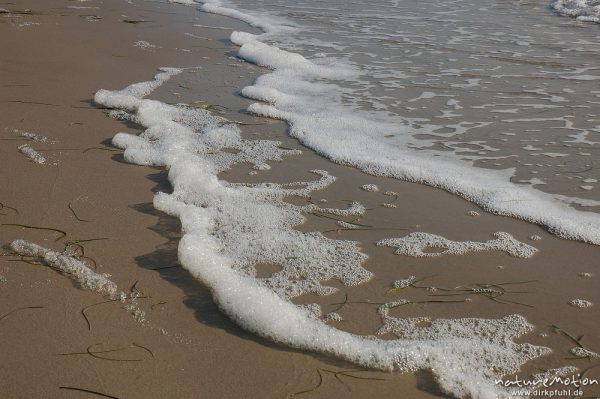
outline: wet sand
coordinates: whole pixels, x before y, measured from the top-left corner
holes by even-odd
[[[499,303],[481,295],[464,295],[470,302],[446,304],[428,303],[395,308],[393,316],[468,317],[498,318],[515,313],[525,316],[537,329],[520,340],[551,347],[555,353],[527,364],[522,376],[567,364],[586,369],[599,361],[567,360],[574,343],[551,327],[555,325],[577,338],[592,351],[600,351],[598,247],[556,238],[535,225],[485,213],[472,204],[444,192],[424,186],[375,177],[327,161],[286,136],[284,123],[251,117],[244,111],[249,102],[235,93],[251,82],[261,69],[233,58],[236,49],[228,41],[229,30],[190,27],[194,24],[249,29],[241,22],[218,16],[198,13],[186,7],[158,3],[27,1],[0,6],[12,10],[32,9],[32,14],[0,15],[1,47],[0,82],[2,156],[0,242],[23,238],[60,251],[71,240],[92,240],[81,244],[99,273],[108,273],[123,291],[141,291],[140,305],[147,313],[147,325],[136,322],[118,302],[108,302],[98,294],[79,289],[70,279],[44,266],[26,263],[14,256],[0,256],[2,320],[0,397],[93,398],[93,394],[69,388],[86,389],[120,398],[219,398],[240,397],[257,398],[400,397],[443,397],[428,374],[357,373],[364,380],[330,372],[356,368],[324,356],[287,349],[244,332],[219,313],[207,290],[177,265],[178,221],[152,209],[153,192],[170,190],[164,169],[128,165],[109,142],[118,131],[137,132],[136,126],[107,117],[107,111],[92,104],[93,93],[99,89],[115,89],[150,78],[160,66],[200,67],[177,76],[150,96],[169,103],[204,101],[225,117],[248,124],[241,127],[246,138],[280,139],[283,146],[302,149],[303,154],[273,165],[273,169],[249,176],[250,166],[240,165],[220,177],[229,181],[260,182],[287,182],[315,178],[307,171],[322,168],[338,178],[337,183],[312,197],[315,202],[326,198],[328,205],[345,207],[343,200],[358,200],[371,210],[359,221],[370,230],[326,232],[327,237],[357,240],[369,259],[363,267],[375,273],[375,279],[361,286],[348,288],[333,282],[341,291],[329,297],[302,296],[295,303],[320,303],[325,313],[338,308],[347,296],[349,303],[337,311],[346,319],[337,328],[363,334],[374,334],[381,323],[373,305],[352,302],[387,302],[394,299],[428,300],[430,292],[417,288],[386,294],[394,279],[431,276],[423,284],[449,288],[468,284],[525,282],[502,297],[518,303]],[[499,251],[426,259],[395,255],[393,248],[374,246],[375,241],[418,231],[438,234],[453,240],[487,241],[500,230],[540,250],[532,259],[517,259]],[[300,231],[337,230],[336,221],[309,215]],[[45,165],[34,164],[16,149],[26,142],[48,159]],[[42,143],[19,138],[19,131],[46,135],[50,142]],[[567,301],[582,297],[597,305],[587,309],[572,308]],[[379,206],[394,199],[382,193],[388,190],[398,192],[397,209]],[[54,228],[68,233],[63,239],[57,231],[25,228],[9,224]],[[378,184],[380,192],[371,193],[360,189],[363,184]],[[258,271],[266,276],[277,268],[265,264]],[[587,374],[600,380],[600,368]],[[157,47],[134,46],[143,40]],[[584,393],[597,396],[597,387]],[[584,272],[593,274],[588,279],[578,276]],[[82,5],[99,9],[67,8]],[[467,215],[474,209],[480,216]],[[533,234],[543,239],[531,241]]]

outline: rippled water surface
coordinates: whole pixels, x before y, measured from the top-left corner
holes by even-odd
[[[404,134],[383,135],[390,146],[408,146],[435,156],[452,156],[482,167],[500,169],[515,168],[512,182],[533,185],[566,201],[598,209],[600,197],[597,181],[598,152],[600,140],[600,118],[597,108],[600,103],[600,50],[597,44],[600,38],[600,25],[578,21],[555,14],[545,1],[478,1],[470,0],[426,1],[378,0],[370,1],[262,0],[238,1],[230,3],[244,9],[278,15],[300,28],[295,35],[277,38],[275,44],[311,58],[336,57],[358,67],[362,72],[356,80],[343,82],[345,105],[366,109],[409,127]]]

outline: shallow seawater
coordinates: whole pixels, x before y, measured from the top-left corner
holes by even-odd
[[[597,210],[600,193],[597,182],[597,159],[600,140],[600,114],[596,111],[600,101],[599,26],[562,17],[553,12],[546,1],[479,1],[467,0],[445,1],[314,1],[258,0],[239,2],[227,2],[258,15],[265,13],[285,18],[284,22],[298,28],[293,34],[270,36],[270,42],[290,51],[298,52],[312,60],[335,58],[360,70],[357,78],[336,82],[343,88],[341,101],[345,107],[371,111],[375,116],[408,127],[400,132],[384,133],[377,138],[390,147],[411,148],[434,157],[451,155],[479,167],[498,169],[515,168],[510,181],[558,195],[591,200],[576,203],[593,207],[585,210]]]

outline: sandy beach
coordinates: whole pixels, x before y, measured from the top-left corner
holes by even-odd
[[[237,123],[245,140],[280,140],[280,147],[303,152],[270,164],[272,169],[256,171],[247,163],[240,163],[217,176],[228,183],[282,183],[316,180],[312,170],[324,170],[337,178],[333,184],[306,197],[285,198],[288,203],[346,208],[351,201],[361,202],[367,211],[357,219],[311,211],[296,229],[303,232],[322,232],[326,238],[355,241],[367,258],[361,266],[374,276],[359,286],[347,286],[334,279],[326,282],[339,290],[331,295],[305,294],[291,299],[296,304],[320,304],[323,315],[336,311],[344,320],[326,322],[340,330],[367,336],[375,335],[382,324],[377,305],[405,298],[411,303],[390,309],[392,318],[428,317],[432,320],[470,318],[500,319],[508,315],[521,314],[534,328],[516,340],[550,348],[553,352],[527,362],[517,374],[522,378],[554,368],[573,366],[587,377],[600,379],[597,354],[600,350],[598,246],[556,237],[538,225],[485,212],[476,205],[440,189],[364,173],[360,169],[331,162],[288,136],[286,122],[254,116],[245,110],[253,102],[239,95],[241,90],[266,70],[235,57],[238,48],[228,38],[233,30],[258,31],[239,20],[196,11],[194,7],[158,2],[24,0],[0,4],[0,103],[1,178],[0,241],[4,247],[0,262],[0,328],[4,334],[0,344],[0,397],[5,398],[260,398],[421,398],[454,397],[441,389],[429,370],[405,373],[370,370],[323,353],[294,349],[247,332],[222,313],[211,297],[211,290],[179,265],[177,249],[181,235],[180,220],[153,208],[153,194],[172,191],[165,168],[131,165],[111,142],[117,132],[140,134],[139,124],[109,116],[110,109],[94,102],[94,95],[99,89],[114,90],[151,79],[161,67],[185,68],[147,97],[168,104],[185,103]],[[422,231],[456,241],[486,242],[495,239],[494,233],[505,232],[538,252],[528,258],[519,258],[499,249],[425,258],[394,254],[397,248],[375,245],[381,240]],[[130,298],[120,302],[84,288],[67,275],[56,271],[38,258],[18,256],[8,245],[20,238],[78,259],[97,273],[105,274]],[[254,265],[258,277],[267,277],[280,269],[275,264]],[[40,164],[25,155],[21,145],[28,145],[46,160]],[[390,292],[393,281],[416,276],[404,289]],[[568,303],[581,298],[595,305],[583,309]],[[584,388],[586,398],[600,395],[598,385]],[[591,351],[588,357],[572,353],[575,346]],[[377,334],[380,339],[396,339],[399,334]],[[364,185],[377,185],[377,191],[366,191]],[[131,314],[143,310],[143,321]]]

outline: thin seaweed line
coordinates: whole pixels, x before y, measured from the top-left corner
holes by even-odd
[[[390,305],[384,304],[383,305],[390,309],[402,306],[409,305],[417,304],[436,303],[462,303],[466,302],[466,299],[462,300],[428,300],[416,301],[406,300],[406,302],[399,303],[394,305]]]
[[[69,202],[68,207],[69,209],[77,220],[83,222],[90,222],[90,220],[82,219],[78,216],[74,209],[73,210],[72,204],[73,203]]]
[[[88,306],[83,308],[81,311],[81,313],[83,316],[87,324],[88,328],[88,330],[91,330],[91,323],[88,317],[87,318],[86,310],[87,310],[98,305],[104,304],[112,302],[116,302],[118,300],[106,300],[108,301],[99,302]]]
[[[86,351],[84,352],[78,352],[60,353],[54,355],[56,356],[67,356],[84,355],[88,355],[90,354]],[[122,350],[127,349],[127,347],[122,348],[96,351],[92,352],[95,354],[102,353],[110,353],[117,352]]]
[[[323,376],[320,370],[320,369],[317,368],[317,372],[319,377],[319,381],[318,381],[317,385],[312,388],[302,391],[297,392],[290,395],[287,397],[290,398],[299,395],[312,392],[320,388],[323,382]]]
[[[101,238],[81,239],[67,241],[66,244],[72,245],[76,244],[85,243],[96,241],[108,240],[111,238],[107,237],[103,237]]]
[[[437,290],[445,291],[447,293],[441,294],[431,294],[427,296],[436,297],[461,296],[466,295],[479,295],[487,298],[497,303],[504,304],[508,304],[510,303],[533,308],[534,306],[525,303],[509,300],[504,298],[500,299],[498,298],[508,294],[529,294],[534,293],[529,291],[509,291],[503,286],[508,285],[525,284],[535,282],[539,280],[529,280],[527,281],[508,282],[498,283],[489,283],[467,284],[455,287],[450,289],[437,287]]]
[[[567,332],[556,325],[552,324],[551,326],[558,332],[571,340],[579,347],[583,349],[586,349],[580,341],[583,337],[583,336],[578,339],[577,339]]]
[[[32,101],[12,100],[7,100],[4,102],[11,103],[18,103],[23,104],[40,105],[57,107],[61,107],[61,105],[48,103]]]
[[[87,153],[88,151],[95,150],[100,150],[114,152],[120,152],[123,150],[119,149],[112,148],[94,147],[90,147],[83,150],[82,153]]]
[[[341,228],[326,230],[321,233],[325,233],[337,231],[337,232],[344,231],[406,231],[411,229],[405,228],[380,228],[375,227],[371,228]]]
[[[80,258],[85,256],[85,249],[83,245],[80,244],[82,244],[95,241],[99,241],[111,239],[109,238],[93,238],[91,239],[84,239],[80,240],[78,239],[74,240],[70,240],[66,242],[63,249],[63,253],[67,253],[70,247],[77,247],[81,252]]]
[[[97,269],[97,263],[95,259],[91,257],[82,255],[81,257],[80,255],[80,259],[86,259],[92,262],[92,265],[91,265],[94,271],[98,270]]]
[[[149,270],[153,270],[155,271],[169,269],[174,268],[178,268],[179,266],[180,265],[176,265],[172,266],[168,266],[160,267],[152,269]]]
[[[0,321],[12,314],[22,310],[29,309],[42,309],[45,307],[43,306],[25,306],[27,307],[23,307],[12,310],[0,317]]]
[[[137,360],[118,359],[110,358],[106,358],[98,356],[98,354],[111,353],[122,351],[131,348],[138,348],[143,350],[149,354],[152,358],[156,358],[155,357],[154,353],[148,348],[142,345],[138,344],[134,342],[134,343],[124,347],[114,349],[110,349],[94,351],[91,350],[92,347],[101,344],[95,344],[91,345],[83,352],[75,352],[63,353],[55,354],[55,356],[65,356],[88,355],[102,360],[125,361],[139,361]]]
[[[61,386],[58,389],[71,390],[89,393],[108,398],[113,399],[120,399],[117,397],[109,395],[99,392],[82,388],[73,387]]]
[[[3,223],[5,224],[0,224],[0,226],[19,227],[31,229],[53,231],[58,233],[61,235],[54,241],[58,241],[67,236],[66,232],[62,230],[54,228],[42,227],[26,225],[22,224],[10,223]]]
[[[335,305],[339,305],[338,307],[330,311],[332,312],[336,312],[342,309],[348,302],[349,298],[347,293],[345,293],[345,298],[343,302],[342,303],[334,304]]]
[[[433,288],[429,286],[418,286],[414,284],[418,283],[424,281],[424,280],[438,276],[438,274],[433,274],[435,275],[426,276],[419,279],[415,280],[406,286],[404,287],[393,287],[389,289],[386,293],[389,294],[389,293],[399,291],[404,289],[408,287],[419,288],[424,289]]]

